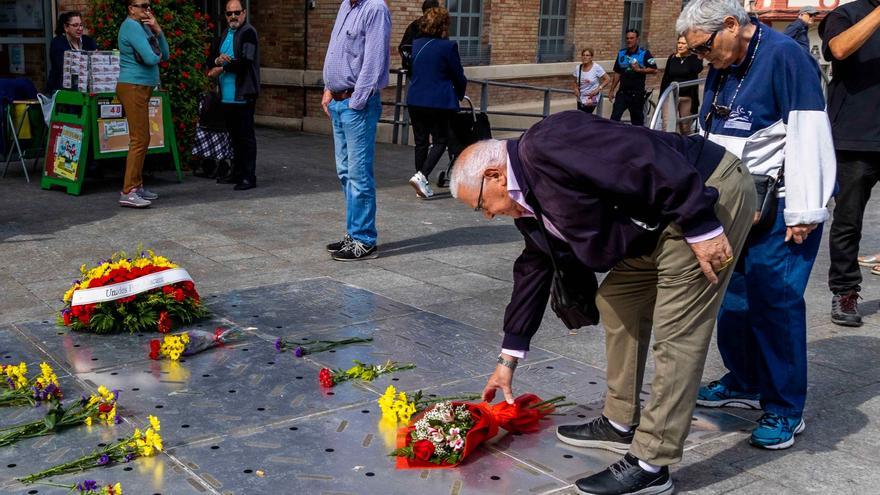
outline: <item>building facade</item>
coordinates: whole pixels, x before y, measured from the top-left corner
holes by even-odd
[[[468,77],[472,80],[483,79],[565,89],[572,88],[571,73],[580,50],[588,46],[595,50],[595,59],[610,71],[616,51],[621,49],[625,29],[634,28],[642,32],[642,44],[653,52],[661,66],[675,46],[674,24],[682,8],[682,0],[443,0],[453,18],[449,36],[458,42]],[[318,129],[327,125],[320,107],[322,64],[339,3],[338,0],[243,0],[251,22],[260,33],[263,87],[257,110],[259,122],[296,128]],[[0,0],[0,76],[22,75],[33,80],[38,88],[44,88],[47,69],[46,54],[57,14],[73,9],[83,12],[88,23],[89,0]],[[794,18],[800,7],[812,3],[821,10],[831,10],[844,0],[744,0],[762,19],[781,29]],[[407,25],[421,15],[421,0],[387,0],[392,13],[392,67],[400,65],[396,47]],[[542,98],[535,92],[492,86],[489,96],[492,104],[514,105]],[[219,19],[226,0],[189,0],[199,3],[203,11]],[[392,77],[392,87],[387,89],[383,101],[394,101],[396,77]],[[479,104],[479,85],[470,85],[468,93]],[[659,77],[649,78],[649,85],[658,85]],[[559,92],[556,97],[574,100]]]

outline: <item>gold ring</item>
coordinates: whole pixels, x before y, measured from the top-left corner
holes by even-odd
[[[728,267],[734,260],[734,259],[733,255],[722,262],[719,271],[724,269]]]

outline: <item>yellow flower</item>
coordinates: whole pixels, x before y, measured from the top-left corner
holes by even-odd
[[[160,422],[158,418],[154,416],[151,415],[147,417],[149,421],[152,429],[159,433],[160,430]]]
[[[117,482],[113,487],[113,492],[111,492],[115,495],[123,495],[122,486],[121,488],[121,483]]]
[[[111,395],[111,393],[104,385],[100,385],[98,389],[98,393],[99,393],[101,397],[106,399],[108,395]]]
[[[92,418],[90,417],[86,417],[84,421],[84,422],[87,426],[91,426],[92,424]]]
[[[396,393],[395,388],[390,384],[383,395],[379,397],[377,401],[382,413],[382,418],[393,418],[396,420],[397,415],[393,408],[394,400]]]

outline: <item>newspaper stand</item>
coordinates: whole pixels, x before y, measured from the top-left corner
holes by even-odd
[[[40,187],[47,189],[57,186],[65,189],[68,194],[80,195],[85,174],[87,161],[90,157],[96,160],[125,157],[128,152],[128,127],[122,111],[122,107],[114,93],[87,94],[71,90],[62,90],[57,93],[49,125],[49,136]],[[150,111],[151,142],[147,154],[171,154],[179,183],[183,179],[168,96],[163,92],[154,92],[151,98]]]

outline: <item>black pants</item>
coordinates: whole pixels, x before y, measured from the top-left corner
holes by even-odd
[[[829,287],[834,293],[852,290],[859,290],[862,279],[861,271],[857,260],[862,233],[864,212],[871,195],[872,188],[880,179],[880,152],[840,151],[836,152],[837,160],[837,178],[839,189],[835,202],[829,240],[830,252]]]
[[[408,110],[413,129],[415,144],[415,159],[414,163],[416,172],[420,172],[427,178],[433,170],[445,151],[449,140],[451,118],[456,111],[451,110],[413,106],[409,106]]]
[[[645,98],[644,91],[629,91],[619,90],[615,97],[612,110],[611,120],[620,121],[624,111],[629,110],[632,125],[644,126],[644,110]]]
[[[229,133],[233,148],[233,166],[232,177],[239,182],[246,180],[255,184],[256,180],[255,172],[257,151],[254,127],[255,101],[251,101],[241,104],[223,104],[222,107],[227,129]]]

